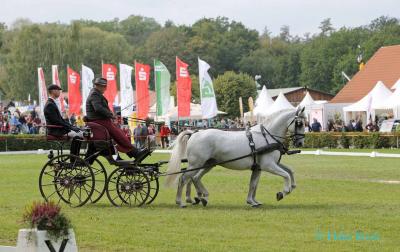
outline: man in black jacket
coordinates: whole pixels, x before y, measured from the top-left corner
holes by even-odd
[[[145,156],[149,151],[145,148],[140,150],[135,148],[131,143],[129,139],[118,125],[116,125],[113,121],[115,117],[112,111],[109,109],[108,102],[103,95],[107,88],[107,80],[103,78],[95,78],[93,82],[94,86],[90,92],[88,97],[86,101],[86,116],[88,121],[97,123],[105,127],[108,131],[110,135],[114,140],[117,144],[117,150],[126,153],[130,158],[140,159]]]
[[[54,84],[48,86],[48,90],[49,96],[48,100],[44,108],[44,113],[47,125],[60,126],[58,127],[48,127],[48,135],[59,136],[67,136],[73,138],[77,136],[82,137],[82,133],[79,128],[72,125],[63,119],[61,113],[57,104],[57,101],[60,95],[62,89],[58,86]]]
[[[48,86],[48,90],[49,96],[48,100],[44,108],[44,112],[46,123],[48,126],[47,130],[48,134],[56,137],[67,136],[73,140],[71,146],[71,153],[75,154],[79,154],[80,143],[77,139],[83,139],[83,132],[79,128],[72,125],[64,120],[61,115],[59,108],[57,104],[57,99],[59,98],[62,89],[58,86],[54,84]],[[55,125],[57,127],[51,127]]]

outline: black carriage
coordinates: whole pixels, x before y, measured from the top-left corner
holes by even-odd
[[[82,206],[88,202],[95,203],[101,199],[105,193],[112,205],[119,206],[127,205],[132,206],[139,206],[152,203],[157,196],[159,189],[159,177],[160,173],[159,168],[164,162],[146,164],[141,162],[151,154],[155,147],[155,142],[148,138],[147,141],[148,153],[139,160],[116,160],[113,156],[116,152],[115,145],[106,128],[94,122],[87,122],[84,133],[84,139],[73,139],[81,142],[84,152],[66,154],[64,146],[72,140],[67,137],[59,137],[46,134],[47,141],[52,141],[56,147],[56,153],[51,149],[48,157],[49,159],[40,172],[39,181],[39,187],[42,197],[47,201],[63,202],[73,207],[77,207]],[[109,175],[101,161],[97,157],[100,156],[105,157],[109,164],[116,167]],[[59,126],[48,125],[47,128]]]

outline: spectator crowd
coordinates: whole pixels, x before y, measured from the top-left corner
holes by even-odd
[[[181,132],[187,129],[193,129],[214,128],[226,130],[239,130],[243,129],[247,126],[254,126],[256,123],[245,122],[239,118],[232,119],[228,118],[221,118],[206,120],[188,120],[177,122],[171,122],[170,127],[164,123],[153,123],[149,121],[137,123],[137,125],[132,132],[123,120],[119,117],[118,122],[128,138],[133,136],[135,144],[139,148],[143,147],[148,139],[152,140],[159,146],[163,148],[168,148],[171,141],[174,141],[177,135]],[[34,134],[45,133],[45,129],[43,123],[38,114],[33,110],[21,112],[15,106],[12,101],[8,105],[4,106],[0,103],[0,134]],[[379,131],[379,126],[383,120],[391,118],[375,118],[375,120],[369,120],[368,124],[364,126],[361,119],[351,120],[345,125],[342,120],[336,118],[335,120],[329,119],[325,129],[326,131],[343,132],[375,132]],[[74,114],[69,116],[64,111],[62,114],[64,120],[77,127],[82,128],[86,125],[83,118]],[[308,122],[304,123],[306,132],[318,132],[322,131],[322,125],[317,119],[313,118],[311,124]],[[400,131],[400,124],[396,127],[396,131]]]

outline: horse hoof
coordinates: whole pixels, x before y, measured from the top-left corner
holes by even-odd
[[[193,200],[189,198],[187,200],[186,198],[186,203],[192,204],[193,202]]]
[[[194,198],[195,202],[191,204],[196,205],[197,205],[201,202],[200,198],[196,197]]]
[[[296,188],[296,185],[293,185],[291,186],[292,190]]]
[[[253,208],[257,208],[261,206],[263,204],[255,204],[250,206]]]
[[[282,192],[278,192],[276,195],[277,201],[278,201],[282,200],[284,196]]]
[[[188,206],[184,205],[180,205],[180,208],[186,208]]]
[[[202,198],[201,197],[201,202],[204,207],[207,206],[208,202],[206,199]]]

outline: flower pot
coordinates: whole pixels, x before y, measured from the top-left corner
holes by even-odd
[[[44,251],[57,252],[76,252],[78,251],[76,243],[75,236],[73,229],[70,229],[67,237],[62,237],[57,240],[53,240],[48,237],[47,231],[34,229],[20,229],[18,235],[16,251],[19,252],[40,252]]]

